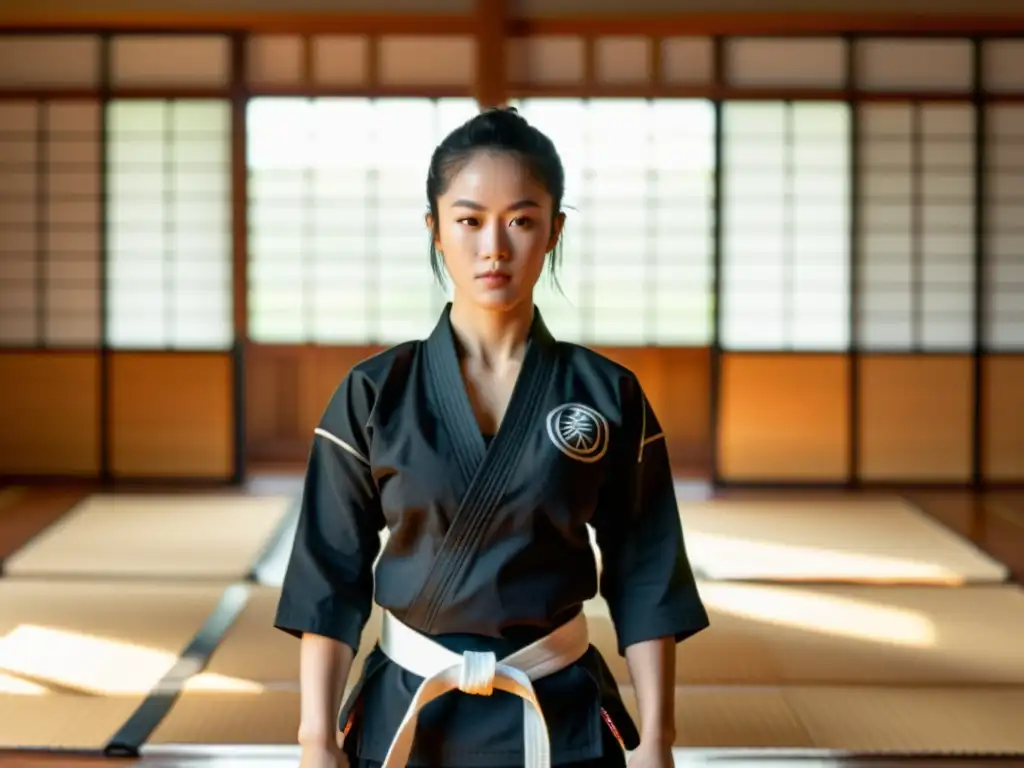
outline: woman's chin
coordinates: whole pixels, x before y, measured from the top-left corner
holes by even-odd
[[[478,285],[474,293],[474,302],[482,308],[494,311],[507,311],[517,306],[523,302],[531,300],[530,294],[510,282],[501,286],[493,287]]]

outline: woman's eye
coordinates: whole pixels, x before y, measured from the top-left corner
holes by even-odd
[[[470,226],[476,226],[478,223],[477,218],[469,217],[458,220],[458,223],[463,224]]]
[[[518,217],[512,220],[512,224],[516,226],[528,226],[531,220],[527,217]]]

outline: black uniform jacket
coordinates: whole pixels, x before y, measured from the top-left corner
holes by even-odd
[[[501,657],[544,635],[575,615],[601,589],[617,634],[619,654],[632,644],[669,635],[679,641],[709,626],[686,553],[665,439],[638,381],[629,370],[584,347],[554,340],[536,310],[526,354],[505,418],[491,440],[480,432],[462,377],[447,306],[429,339],[397,345],[356,365],[338,386],[314,435],[304,490],[300,521],[274,625],[297,636],[307,632],[332,637],[357,649],[374,600],[403,622],[455,651],[492,649]],[[522,766],[522,700],[501,691],[485,698],[454,691],[429,704],[421,713],[410,765]],[[639,737],[605,662],[593,647],[579,662],[534,684],[550,731],[553,763],[600,757],[607,715],[629,749]],[[340,714],[340,724],[350,724],[345,750],[367,760],[382,761],[420,678],[399,668],[375,647]],[[603,565],[599,578],[586,525],[594,527]],[[390,532],[382,553],[380,533],[386,525]]]

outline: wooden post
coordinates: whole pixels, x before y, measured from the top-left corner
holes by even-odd
[[[477,68],[476,75],[475,95],[482,109],[494,106],[503,106],[507,100],[506,52],[507,0],[476,0],[474,10],[477,42],[476,57]]]

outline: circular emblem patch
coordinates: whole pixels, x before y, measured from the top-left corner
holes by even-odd
[[[557,448],[572,459],[586,463],[591,463],[600,460],[608,450],[609,430],[606,419],[594,409],[581,404],[569,403],[555,408],[548,414],[546,423],[549,437]]]

